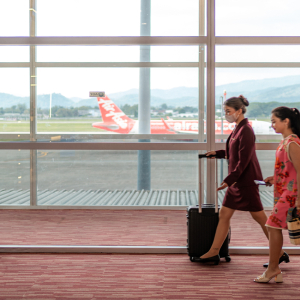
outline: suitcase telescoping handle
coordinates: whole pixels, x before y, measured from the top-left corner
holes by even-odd
[[[199,191],[198,195],[199,207],[199,213],[202,213],[202,185],[201,166],[201,159],[204,158],[209,158],[204,154],[200,154],[198,155],[199,159]],[[215,211],[217,214],[218,210],[218,190],[217,192],[218,184],[218,164],[216,159],[215,162],[215,169],[216,167],[215,176],[215,185],[216,189],[215,200]],[[217,157],[217,155],[212,155],[208,157]]]

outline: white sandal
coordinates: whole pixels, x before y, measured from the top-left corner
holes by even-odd
[[[278,283],[282,283],[283,281],[283,279],[282,272],[279,273],[269,278],[266,277],[266,270],[262,275],[257,277],[257,278],[254,279],[254,282],[263,283],[267,283],[272,279],[275,277],[275,282]]]

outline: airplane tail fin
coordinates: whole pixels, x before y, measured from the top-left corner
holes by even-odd
[[[113,131],[116,131],[120,133],[129,133],[130,131],[133,127],[136,121],[130,118],[111,100],[110,100],[108,96],[104,97],[98,97],[97,99],[102,118],[103,122],[106,124],[111,124],[111,125],[115,124],[119,129]]]
[[[161,118],[162,121],[165,127],[167,133],[169,133],[176,134],[177,132],[169,126],[163,118]]]

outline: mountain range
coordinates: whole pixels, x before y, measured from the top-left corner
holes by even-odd
[[[300,75],[277,78],[271,78],[256,80],[249,80],[217,86],[215,95],[217,104],[219,104],[223,95],[225,89],[227,93],[227,98],[242,94],[248,98],[249,102],[274,102],[287,103],[300,102]],[[169,106],[180,107],[189,106],[198,107],[198,87],[177,87],[168,90],[156,89],[151,89],[151,106],[157,107],[165,103]],[[57,93],[52,93],[52,106],[73,107],[89,106],[93,107],[97,106],[97,102],[95,98],[81,99],[77,97],[69,98]],[[133,105],[138,103],[139,93],[139,89],[132,89],[122,92],[114,93],[107,95],[119,106],[126,104]],[[4,93],[0,93],[0,107],[7,108],[13,105],[24,104],[29,108],[29,97],[20,97]],[[49,94],[37,95],[37,108],[49,108],[50,98]]]

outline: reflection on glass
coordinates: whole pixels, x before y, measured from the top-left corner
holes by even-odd
[[[1,184],[0,193],[0,205],[29,205],[30,201],[30,152],[25,150],[0,150],[0,161],[1,165],[0,180]]]
[[[38,155],[38,205],[136,205],[140,206],[155,205],[188,205],[197,203],[198,176],[197,151],[151,151],[151,189],[147,191],[137,191],[138,151],[81,151],[65,150],[63,151],[44,151],[42,155]]]
[[[262,1],[258,0],[246,0],[242,1],[236,0],[216,0],[216,35],[219,36],[299,36],[300,22],[298,15],[300,4],[298,0],[287,0],[283,2],[280,0],[266,0]]]
[[[30,113],[29,106],[30,108],[29,87],[29,68],[0,68],[0,83],[1,81],[0,90],[0,133],[25,132],[30,132],[30,126],[29,121]]]

